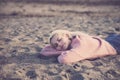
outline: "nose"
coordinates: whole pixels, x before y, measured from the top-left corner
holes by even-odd
[[[57,45],[60,46],[61,45],[60,42],[57,42]]]

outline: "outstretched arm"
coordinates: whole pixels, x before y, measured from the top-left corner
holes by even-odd
[[[44,55],[45,56],[51,56],[55,55],[59,55],[64,51],[59,51],[53,48],[52,46],[48,45],[46,46],[41,50],[40,54]]]

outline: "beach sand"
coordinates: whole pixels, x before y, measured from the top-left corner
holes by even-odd
[[[110,56],[108,56],[92,60],[85,60],[70,64],[62,64],[58,63],[57,58],[58,57],[47,57],[40,55],[40,52],[43,47],[48,43],[49,45],[48,40],[50,33],[51,32],[57,29],[62,29],[74,31],[81,31],[87,33],[91,35],[95,35],[103,38],[107,37],[109,35],[116,33],[116,34],[120,34],[120,4],[119,6],[120,1],[114,0],[74,0],[76,1],[68,0],[57,0],[50,0],[41,1],[35,0],[34,2],[27,0],[22,1],[18,0],[11,0],[11,2],[6,0],[4,1],[1,0],[0,7],[0,80],[119,80],[120,78],[120,55]]]

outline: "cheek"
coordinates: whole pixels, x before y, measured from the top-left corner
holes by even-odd
[[[66,39],[64,46],[67,47],[68,47],[69,43],[68,39],[67,41]]]
[[[66,38],[63,39],[64,42],[68,42],[68,39]]]
[[[65,39],[65,43],[69,44],[68,43],[71,41],[69,39]]]

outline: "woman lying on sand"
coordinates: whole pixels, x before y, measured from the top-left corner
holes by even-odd
[[[120,35],[117,35],[113,37],[109,37],[105,40],[104,40],[100,38],[95,36],[91,36],[81,32],[72,32],[65,30],[57,30],[52,32],[50,38],[49,37],[50,45],[48,45],[44,48],[42,49],[41,54],[45,56],[49,56],[58,55],[58,59],[59,63],[63,63],[66,64],[76,62],[81,60],[97,58],[109,55],[114,55],[118,53],[119,51],[120,53]]]

